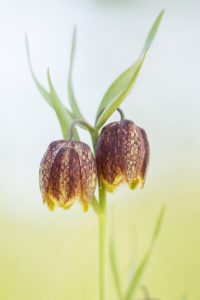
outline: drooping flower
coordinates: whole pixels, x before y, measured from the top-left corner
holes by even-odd
[[[73,141],[59,140],[51,143],[45,153],[40,165],[39,177],[40,179],[40,187],[42,194],[43,200],[52,211],[56,205],[57,206],[66,209],[70,207],[76,200],[80,200],[85,211],[88,209],[88,205],[92,198],[95,191],[97,181],[96,166],[95,159],[88,145],[79,141]]]
[[[141,187],[143,187],[149,159],[149,146],[146,134],[144,130],[136,125],[130,120],[121,120],[121,121],[108,124],[102,129],[97,147],[96,158],[98,177],[108,191],[113,191],[120,184],[126,181],[131,189],[135,188],[140,183]]]

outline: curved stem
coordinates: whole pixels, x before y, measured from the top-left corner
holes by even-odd
[[[116,110],[119,112],[121,119],[121,120],[125,119],[125,115],[122,109],[118,107]],[[100,112],[97,117],[96,119],[96,123],[94,124],[96,124],[98,119],[105,109],[105,106]],[[95,128],[97,129],[96,126]]]
[[[98,210],[99,226],[99,300],[106,300],[106,295],[107,291],[106,284],[107,280],[106,279],[106,267],[107,263],[106,256],[107,258],[106,247],[106,196],[106,192],[104,188],[100,182],[99,183],[99,203],[95,203],[99,205],[100,214]],[[96,153],[96,149],[99,136],[99,134],[97,130],[92,130],[94,131],[90,131],[91,137],[93,143],[94,153]]]
[[[118,113],[119,112],[121,119],[122,120],[126,119],[125,118],[125,115],[121,108],[117,108]]]
[[[94,151],[94,153],[96,153],[97,143],[98,143],[99,135],[98,131],[94,130],[93,132],[90,132],[92,140]]]
[[[94,131],[95,133],[95,130],[90,124],[83,120],[74,120],[76,121],[72,122],[70,129],[69,139],[72,140],[73,138],[75,125],[76,126],[88,128],[86,129],[92,134]]]

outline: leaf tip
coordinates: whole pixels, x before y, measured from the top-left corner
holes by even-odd
[[[26,46],[28,43],[28,35],[25,31],[24,35]]]
[[[161,17],[164,15],[165,11],[165,9],[163,8],[160,13]]]
[[[26,52],[29,64],[30,66],[30,53],[29,44],[28,37],[27,33],[24,34],[25,44]]]
[[[51,68],[47,67],[47,78],[50,90],[50,93],[51,95],[54,90],[51,77],[50,73],[50,69]]]
[[[165,13],[165,9],[162,9],[160,13],[157,18],[158,21],[159,19],[159,23],[160,23]]]
[[[161,209],[161,213],[163,216],[166,212],[166,208],[167,210],[166,205],[167,204],[162,204]]]
[[[156,26],[158,30],[158,26],[159,27],[163,17],[165,13],[165,9],[162,9],[158,16],[157,16],[156,20],[154,24],[158,24]]]
[[[77,33],[77,26],[78,25],[74,24],[73,29],[73,37],[76,37]]]

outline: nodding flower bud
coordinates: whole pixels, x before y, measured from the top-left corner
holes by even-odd
[[[145,180],[145,176],[149,159],[149,146],[146,134],[144,130],[137,126],[132,121],[126,120],[122,120],[120,121],[111,123],[103,128],[98,142],[96,155],[97,171],[99,179],[107,190],[112,192],[120,183],[127,182],[130,188],[135,188],[140,183],[142,188]]]
[[[85,211],[88,209],[88,204],[92,198],[95,191],[97,180],[95,159],[88,145],[82,142],[76,141],[72,141],[58,140],[60,141],[55,141],[50,144],[40,164],[40,187],[42,194],[43,200],[52,211],[56,205],[57,206],[65,209],[69,208],[78,198],[80,200]]]

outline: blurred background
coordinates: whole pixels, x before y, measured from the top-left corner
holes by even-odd
[[[70,211],[57,210],[52,214],[42,203],[38,182],[39,163],[49,143],[54,140],[61,138],[61,132],[55,114],[38,93],[29,72],[25,48],[24,35],[28,34],[34,70],[41,82],[47,87],[46,72],[48,66],[59,95],[67,106],[67,74],[73,26],[76,24],[78,28],[77,52],[74,71],[74,88],[81,108],[87,119],[93,123],[98,105],[104,93],[110,84],[121,72],[132,64],[140,52],[149,29],[161,9],[165,8],[166,12],[157,36],[149,52],[135,87],[122,106],[127,117],[147,131],[151,148],[151,159],[146,184],[144,190],[131,191],[125,186],[121,188],[113,195],[108,195],[109,209],[114,211],[116,247],[124,289],[131,273],[147,249],[157,215],[162,204],[166,204],[167,212],[160,236],[143,281],[154,298],[165,300],[200,300],[200,184],[199,180],[200,162],[200,140],[199,136],[200,124],[200,93],[199,89],[200,51],[200,2],[196,0],[76,0],[72,1],[54,0],[16,0],[0,0],[0,97],[1,105],[0,128],[0,286],[0,300],[13,300],[98,299],[98,226],[96,218],[92,210],[84,215],[78,202]],[[108,275],[109,289],[109,299],[117,299],[110,271]],[[90,144],[89,136],[81,131],[82,138]],[[143,295],[139,290],[137,297],[141,299]],[[112,119],[120,118],[116,113]],[[129,270],[130,262],[134,267]]]

